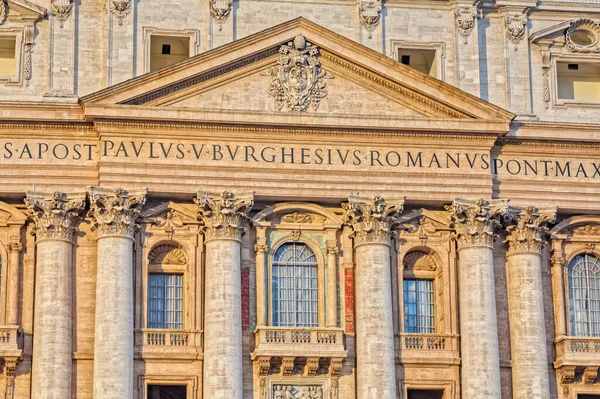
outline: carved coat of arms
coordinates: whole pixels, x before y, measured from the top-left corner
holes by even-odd
[[[277,66],[270,67],[264,75],[271,76],[269,94],[275,98],[277,108],[281,110],[285,104],[289,111],[304,112],[311,106],[316,110],[320,104],[320,100],[327,95],[326,86],[324,79],[329,78],[326,73],[321,67],[317,58],[319,53],[317,47],[307,42],[303,35],[298,35],[294,41],[280,47],[280,55]]]

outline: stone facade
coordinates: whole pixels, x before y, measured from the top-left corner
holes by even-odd
[[[600,83],[600,27],[600,2],[593,0],[492,1],[264,0],[138,1],[0,0],[0,71],[12,62],[14,74],[0,77],[0,358],[3,368],[0,385],[5,398],[163,398],[156,387],[179,389],[176,398],[463,399],[600,398],[600,332],[576,332],[571,264],[600,257],[600,126],[595,91]],[[565,99],[563,73],[580,67],[587,84],[573,83],[581,98]],[[165,62],[175,45],[182,45],[191,58],[152,72],[154,56]],[[293,276],[280,274],[285,250],[295,255]],[[426,297],[428,309],[415,311],[411,305]],[[153,39],[169,43],[156,54]],[[158,290],[155,278],[174,278]],[[429,75],[419,71],[421,58],[427,62]],[[295,321],[282,322],[291,311]],[[418,293],[409,287],[423,283]]]

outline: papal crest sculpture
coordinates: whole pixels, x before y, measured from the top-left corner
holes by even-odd
[[[317,59],[319,52],[316,46],[308,43],[303,35],[297,35],[294,41],[280,47],[279,51],[281,55],[278,60],[278,65],[268,69],[264,76],[271,76],[269,94],[275,98],[277,108],[281,110],[285,104],[289,111],[304,112],[311,106],[316,110],[320,104],[320,100],[327,95],[326,86],[324,79],[329,78]]]

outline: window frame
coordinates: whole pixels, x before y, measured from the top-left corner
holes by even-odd
[[[561,63],[567,64],[571,63],[582,64],[590,64],[600,66],[600,56],[592,54],[578,54],[576,53],[570,54],[552,53],[551,65],[552,75],[552,102],[554,106],[564,107],[573,106],[600,107],[600,99],[596,101],[582,100],[560,99],[558,92],[558,64]]]
[[[8,28],[4,29],[0,29],[0,37],[4,38],[8,38],[15,39],[15,67],[13,76],[5,75],[0,75],[0,83],[3,83],[7,85],[20,85],[22,78],[22,71],[23,67],[22,63],[24,52],[24,46],[23,41],[24,33],[24,29],[20,28]]]
[[[273,266],[275,254],[279,248],[285,244],[291,243],[304,244],[308,246],[313,252],[317,261],[317,298],[318,302],[317,309],[317,326],[311,327],[298,326],[296,327],[291,326],[288,328],[296,328],[300,329],[321,328],[325,327],[325,257],[323,252],[318,245],[305,237],[295,238],[290,234],[276,241],[271,247],[268,254],[268,271],[267,275],[268,281],[267,298],[266,302],[267,312],[267,324],[273,327],[273,307],[272,303],[273,299]]]
[[[445,42],[423,42],[399,40],[392,39],[390,46],[391,52],[389,56],[399,63],[398,54],[399,50],[403,49],[417,51],[427,50],[431,51],[431,50],[435,51],[434,59],[436,59],[438,66],[438,71],[437,76],[428,75],[445,82],[446,80],[446,57]]]
[[[142,37],[143,39],[143,64],[144,62],[143,73],[150,73],[151,57],[151,40],[152,36],[175,37],[181,38],[185,37],[189,37],[189,57],[191,58],[199,53],[200,39],[200,31],[195,29],[173,30],[169,30],[150,27],[143,27]]]
[[[185,303],[184,296],[185,277],[183,273],[171,273],[157,272],[159,273],[152,272],[148,272],[147,277],[147,291],[146,300],[147,304],[146,323],[146,328],[150,329],[171,330],[176,331],[185,330]],[[181,328],[159,327],[149,327],[150,299],[150,275],[171,276],[181,276],[181,302],[182,300],[181,309]],[[166,304],[167,297],[165,293],[164,299]],[[167,310],[165,307],[164,311],[166,317]],[[164,324],[167,324],[166,320]]]
[[[148,385],[173,385],[186,386],[186,399],[194,398],[194,392],[196,392],[198,388],[198,377],[190,375],[178,375],[174,376],[158,375],[148,374],[150,375],[140,375],[138,387],[142,387],[139,391],[139,399],[146,399],[148,392]]]
[[[437,325],[436,292],[436,285],[435,278],[406,278],[406,277],[402,279],[403,284],[402,288],[403,308],[403,312],[402,325],[404,334],[436,334],[437,330]],[[433,320],[433,331],[427,332],[408,332],[407,327],[405,322],[406,314],[406,303],[404,299],[405,290],[404,289],[404,284],[408,281],[426,281],[431,282],[433,315],[431,315]],[[418,288],[417,291],[417,300],[416,304],[418,309],[419,302],[418,301]],[[417,309],[416,318],[417,316],[417,323],[418,325],[418,319],[420,315]],[[417,329],[420,327],[417,325]]]
[[[599,335],[595,337],[591,335],[575,335],[571,323],[571,308],[570,304],[571,300],[570,293],[570,284],[569,271],[571,263],[579,256],[584,255],[593,256],[597,258],[600,263],[600,256],[598,253],[591,251],[577,251],[570,256],[565,264],[563,268],[563,286],[565,302],[565,324],[567,335],[568,337],[591,338],[599,338]]]

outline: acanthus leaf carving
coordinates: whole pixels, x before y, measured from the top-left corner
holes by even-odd
[[[129,192],[121,188],[111,189],[96,187],[92,187],[90,200],[91,204],[90,215],[94,220],[93,230],[98,230],[98,237],[109,235],[119,235],[133,238],[134,233],[136,226],[135,222],[140,215],[141,209],[145,203],[146,199],[146,190],[142,190]]]
[[[393,200],[388,203],[380,196],[376,196],[371,198],[361,197],[357,195],[350,195],[348,203],[341,204],[345,212],[343,217],[346,224],[351,226],[354,231],[353,235],[356,245],[367,243],[380,243],[389,244],[391,238],[396,235],[394,229],[399,223],[398,218],[400,213],[402,212],[404,200]]]
[[[507,226],[506,230],[508,234],[504,243],[508,245],[508,255],[521,252],[530,252],[541,253],[546,237],[548,230],[547,224],[554,222],[556,215],[556,208],[541,209],[532,206],[518,208],[512,206],[507,213],[506,220],[513,225]]]
[[[77,224],[81,217],[81,213],[85,207],[86,193],[78,193],[67,194],[56,191],[52,193],[48,192],[34,191],[29,191],[25,200],[29,213],[29,218],[34,221],[35,226],[32,233],[36,235],[37,240],[46,239],[61,239],[72,241],[74,232]]]
[[[71,14],[73,7],[72,0],[51,0],[51,12],[60,23],[60,28],[63,28],[65,22]]]
[[[131,0],[109,0],[109,9],[112,13],[118,20],[119,27],[122,26],[124,18],[128,16],[131,11]]]
[[[249,221],[248,215],[254,203],[253,193],[244,193],[236,195],[233,192],[223,191],[220,196],[212,196],[207,193],[199,193],[193,202],[197,205],[198,219],[204,224],[204,232],[207,240],[218,239],[241,239],[241,235],[245,232],[245,228],[244,224]]]
[[[378,25],[381,19],[382,4],[382,0],[360,0],[358,4],[359,19],[361,24],[369,34],[369,38],[372,38],[372,33]]]
[[[472,32],[475,26],[475,20],[479,15],[479,9],[474,6],[457,6],[455,9],[455,20],[459,35],[464,38],[464,43],[467,44],[468,42],[468,38]]]
[[[214,20],[219,26],[219,30],[222,31],[222,26],[227,20],[232,10],[232,6],[233,0],[210,0],[209,2],[210,12],[211,16]]]
[[[293,41],[281,46],[279,50],[280,56],[278,60],[278,65],[269,68],[262,76],[272,76],[269,82],[270,87],[269,93],[275,100],[277,109],[281,110],[285,104],[290,112],[306,112],[311,105],[315,111],[319,106],[321,99],[327,96],[326,86],[324,79],[330,78],[322,68],[318,59],[319,51],[316,46],[306,41],[304,36],[298,35]]]
[[[527,22],[527,15],[523,13],[510,13],[505,16],[506,31],[508,38],[513,42],[515,51],[518,49],[518,44],[523,38],[525,34],[525,29]]]
[[[493,200],[479,199],[474,201],[458,199],[449,206],[444,207],[449,212],[451,221],[450,225],[455,231],[455,237],[460,248],[475,246],[485,246],[492,247],[494,240],[497,236],[495,233],[495,229],[500,226],[500,219],[507,211],[508,206],[506,200]]]

